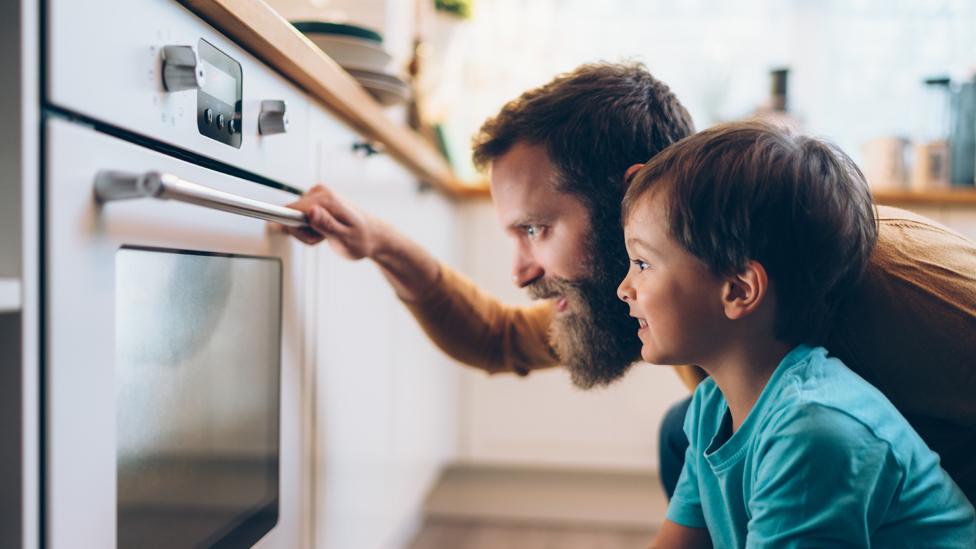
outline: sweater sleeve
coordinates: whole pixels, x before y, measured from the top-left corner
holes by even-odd
[[[527,306],[509,306],[482,292],[473,282],[441,263],[438,280],[417,300],[403,302],[433,342],[452,358],[490,373],[509,372],[527,375],[530,370],[558,365],[558,360],[548,341],[548,332],[554,313],[551,302],[544,302]]]

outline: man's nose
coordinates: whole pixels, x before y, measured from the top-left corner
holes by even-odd
[[[541,278],[545,274],[545,270],[537,263],[531,255],[522,250],[517,250],[513,266],[513,281],[518,288],[523,288],[535,281]]]

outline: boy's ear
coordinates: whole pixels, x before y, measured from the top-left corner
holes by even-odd
[[[724,310],[728,319],[735,320],[743,318],[755,312],[766,297],[769,287],[769,279],[764,267],[758,261],[750,260],[742,271],[726,279],[722,297]]]
[[[624,177],[624,188],[629,187],[632,180],[637,173],[644,165],[643,163],[639,163],[631,165],[625,172]]]

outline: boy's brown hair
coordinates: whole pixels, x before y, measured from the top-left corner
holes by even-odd
[[[776,334],[783,342],[821,344],[838,304],[862,274],[877,238],[877,226],[870,192],[862,173],[851,159],[836,147],[822,140],[792,134],[789,130],[758,121],[722,124],[682,140],[655,156],[634,177],[623,199],[622,214],[624,220],[648,193],[665,192],[667,222],[672,238],[706,264],[715,275],[726,276],[741,272],[749,260],[756,260],[766,269],[777,297]]]

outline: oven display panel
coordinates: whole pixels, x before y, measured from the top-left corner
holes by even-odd
[[[115,380],[117,452],[117,547],[142,549],[249,548],[276,524],[278,517],[279,469],[279,409],[282,269],[280,259],[147,248],[123,247],[116,254],[116,353]]]
[[[242,142],[242,68],[238,62],[205,40],[200,39],[198,45],[199,58],[205,72],[204,83],[197,93],[197,120],[198,130],[201,134],[240,149]]]

